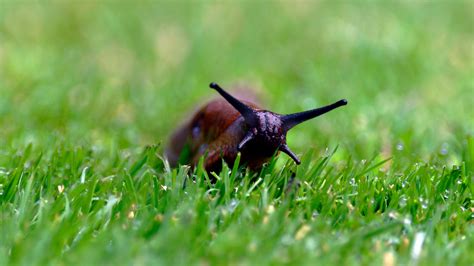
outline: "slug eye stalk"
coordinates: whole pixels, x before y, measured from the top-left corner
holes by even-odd
[[[215,89],[220,95],[224,97],[226,101],[230,103],[244,118],[247,124],[251,127],[255,127],[258,123],[258,119],[256,115],[254,110],[231,95],[221,88],[218,84],[214,82],[210,84],[210,88]]]
[[[342,99],[332,104],[322,107],[310,110],[292,114],[289,114],[281,116],[281,119],[284,125],[285,130],[287,131],[294,127],[295,126],[301,123],[319,116],[328,112],[332,111],[332,110],[345,105],[348,103],[346,99]]]

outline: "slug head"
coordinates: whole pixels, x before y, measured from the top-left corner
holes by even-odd
[[[298,113],[283,115],[265,110],[255,110],[245,104],[226,92],[217,83],[211,83],[210,87],[214,89],[242,115],[249,130],[236,148],[240,151],[249,146],[257,147],[258,151],[262,153],[266,156],[271,156],[274,152],[278,150],[283,152],[290,156],[297,165],[301,163],[300,159],[290,150],[286,143],[286,135],[289,130],[295,126],[305,121],[309,120],[348,103],[345,99],[340,100],[332,104],[322,107]]]

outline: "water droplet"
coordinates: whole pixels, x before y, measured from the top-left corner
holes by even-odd
[[[428,200],[423,198],[424,197],[419,197],[418,200],[421,205],[422,209],[427,209],[429,204],[429,201]]]
[[[409,184],[407,180],[402,181],[402,185],[401,183],[402,187],[403,188],[404,188]]]
[[[399,142],[398,144],[397,142],[396,148],[398,151],[402,151],[404,148],[403,143]]]
[[[401,207],[405,207],[407,204],[407,197],[404,195],[402,195],[399,199],[399,206]]]
[[[412,222],[410,218],[406,217],[402,220],[402,221],[405,226],[410,226]]]
[[[448,189],[446,189],[443,194],[444,195],[442,195],[445,200],[447,200],[449,198],[450,192]]]
[[[419,197],[418,200],[420,203],[421,204],[421,208],[425,209],[428,208],[428,200],[424,199],[423,197]]]
[[[10,172],[6,169],[8,168],[0,167],[0,175],[8,175],[9,173]]]
[[[400,239],[396,237],[390,237],[387,241],[388,245],[398,245],[400,243]]]
[[[233,198],[229,204],[228,203],[227,210],[231,213],[233,213],[237,206],[238,206],[239,202],[238,200],[234,199]]]
[[[314,211],[312,214],[312,219],[315,219],[320,215],[318,211]]]
[[[392,212],[389,212],[388,216],[390,217],[388,218],[394,219],[398,219],[399,214],[397,212],[391,211]]]
[[[440,152],[442,155],[446,155],[448,152],[449,145],[447,143],[443,143],[441,146],[441,148]]]
[[[349,181],[349,184],[352,186],[357,186],[355,178],[351,178]]]

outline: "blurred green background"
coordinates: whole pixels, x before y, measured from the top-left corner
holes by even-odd
[[[192,111],[216,94],[207,87],[212,80],[227,88],[239,83],[253,86],[263,99],[263,107],[279,113],[296,112],[330,103],[341,98],[348,99],[349,105],[295,129],[288,136],[289,145],[300,154],[313,147],[319,150],[339,145],[338,156],[349,156],[360,159],[379,154],[385,157],[399,156],[408,161],[440,159],[449,163],[460,163],[464,146],[469,144],[473,134],[474,54],[474,1],[457,1],[345,2],[329,3],[302,1],[254,2],[250,1],[228,2],[161,2],[157,1],[105,3],[93,1],[65,3],[7,2],[1,1],[0,9],[0,147],[20,148],[29,143],[41,148],[61,142],[77,145],[89,145],[97,149],[127,149],[164,142],[175,127],[191,115]]]

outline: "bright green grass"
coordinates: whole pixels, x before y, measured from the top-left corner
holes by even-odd
[[[183,3],[160,2],[102,4],[92,1],[69,3],[0,2],[0,265],[100,265],[184,265],[339,264],[408,265],[473,265],[474,229],[473,183],[474,175],[474,7],[471,1],[440,1],[429,3],[326,3],[294,2]],[[288,136],[289,146],[303,158],[298,168],[284,155],[272,161],[261,173],[250,173],[243,169],[224,169],[215,184],[210,184],[201,167],[193,172],[187,165],[171,170],[161,156],[168,135],[194,108],[217,94],[206,86],[213,80],[228,88],[237,83],[251,84],[260,93],[264,107],[279,113],[297,112],[347,97],[349,105],[294,129]]]

